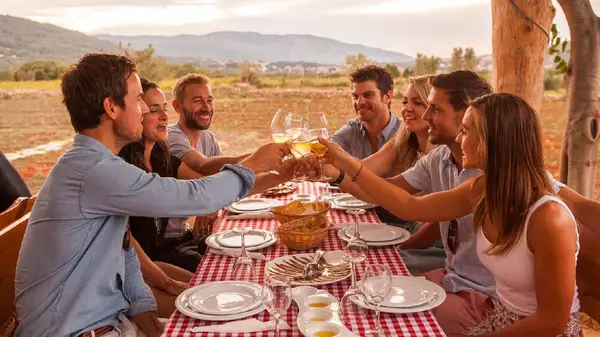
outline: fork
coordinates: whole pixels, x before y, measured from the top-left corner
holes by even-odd
[[[310,279],[319,276],[318,273],[322,273],[322,269],[320,263],[319,263],[324,253],[324,251],[320,249],[318,249],[315,253],[314,258],[313,256],[313,261],[309,263],[305,266],[303,271],[302,276]]]

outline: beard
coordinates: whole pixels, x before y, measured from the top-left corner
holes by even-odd
[[[188,128],[196,130],[207,130],[210,126],[211,120],[212,122],[212,117],[213,111],[211,110],[202,111],[198,110],[199,111],[192,112],[182,107],[185,124]],[[204,113],[205,111],[207,115],[210,115],[210,119],[208,123],[204,124],[198,123],[194,117],[197,113],[201,113],[200,112]]]
[[[132,143],[140,141],[142,139],[143,131],[143,127],[141,124],[137,125],[135,129],[128,128],[122,120],[116,120],[114,126],[114,133],[117,139],[117,144],[122,147]]]

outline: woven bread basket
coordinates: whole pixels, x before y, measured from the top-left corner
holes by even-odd
[[[275,232],[278,237],[287,248],[294,250],[306,250],[314,248],[318,246],[324,241],[328,234],[330,228],[330,224],[326,216],[316,214],[294,220],[280,225]]]
[[[315,202],[302,204],[300,201],[295,201],[286,205],[275,207],[271,209],[271,213],[273,213],[277,221],[283,224],[299,219],[304,218],[311,216],[317,216],[322,217],[324,220],[330,208],[330,204],[327,202]],[[302,214],[310,208],[315,212],[311,214]]]

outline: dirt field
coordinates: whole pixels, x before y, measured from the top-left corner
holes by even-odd
[[[304,114],[324,112],[331,123],[330,132],[336,130],[354,115],[352,108],[348,89],[322,89],[314,88],[292,89],[255,89],[223,85],[215,88],[216,104],[216,111],[211,129],[222,143],[226,155],[234,155],[246,153],[270,141],[269,123],[274,113],[280,108]],[[74,135],[67,113],[62,105],[59,93],[51,83],[44,90],[32,89],[5,88],[9,91],[0,91],[0,133],[3,141],[0,149],[7,154],[34,147],[58,140],[68,140]],[[567,103],[564,99],[546,98],[540,113],[545,136],[544,149],[548,170],[554,174],[558,171],[559,157],[562,135],[567,116]],[[68,143],[60,150],[14,160],[13,163],[34,193],[39,190],[51,168],[63,151],[69,147]],[[589,328],[593,323],[584,318],[587,327],[585,336],[600,337],[598,326],[593,330]],[[400,100],[394,100],[393,111],[400,112]],[[600,191],[600,169],[596,185],[596,197]],[[170,123],[176,122],[177,117],[171,110]]]
[[[320,112],[326,113],[331,125],[332,132],[344,124],[346,120],[353,117],[349,92],[345,89],[253,89],[224,85],[215,88],[216,104],[216,112],[211,129],[223,143],[225,155],[234,155],[248,152],[270,140],[269,122],[276,110],[281,108],[305,114]],[[0,94],[0,131],[3,141],[1,150],[6,154],[48,143],[55,140],[68,140],[74,135],[68,116],[62,104],[59,92],[55,90],[30,90],[12,94]],[[558,171],[559,157],[562,135],[567,116],[567,102],[553,98],[545,100],[541,113],[542,122],[545,135],[545,153],[548,170],[554,174]],[[13,162],[33,191],[38,191],[47,174],[60,154],[60,151],[16,160]],[[393,105],[393,111],[400,112],[400,103],[397,99]],[[175,122],[177,117],[171,110],[170,123]],[[596,191],[600,193],[600,179],[597,179]]]

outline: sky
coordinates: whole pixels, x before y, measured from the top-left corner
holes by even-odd
[[[478,55],[491,54],[491,2],[499,0],[244,0],[0,0],[2,13],[57,25],[90,34],[151,35],[203,34],[218,31],[253,31],[266,34],[308,34],[332,38],[349,43],[357,43],[404,53],[413,56],[418,52],[443,57],[449,57],[453,47],[473,47]],[[568,27],[560,6],[553,0],[556,10],[555,21],[562,36],[569,36]],[[600,14],[600,0],[590,0],[596,13]]]

